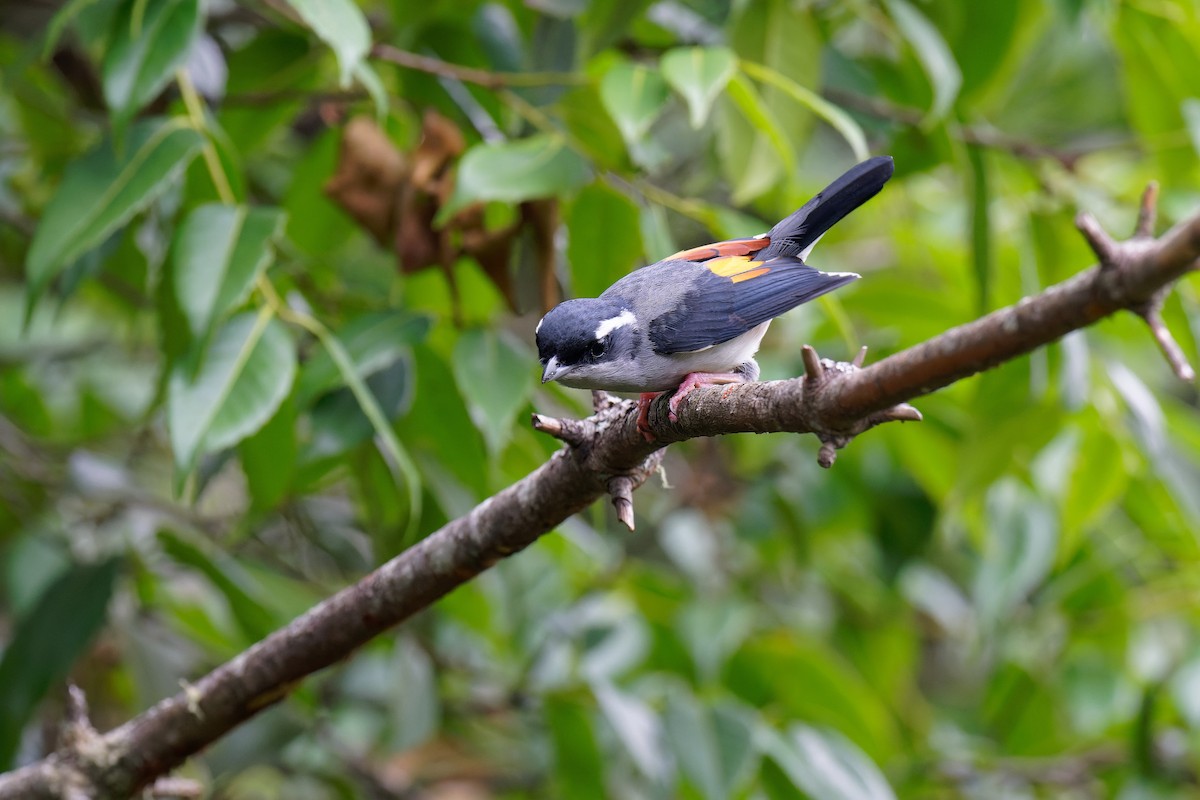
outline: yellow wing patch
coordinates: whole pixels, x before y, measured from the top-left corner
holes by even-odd
[[[761,266],[764,262],[752,260],[746,256],[730,256],[705,261],[702,265],[718,276],[731,278],[756,269]]]

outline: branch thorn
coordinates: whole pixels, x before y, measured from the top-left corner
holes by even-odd
[[[534,429],[545,433],[564,442],[573,447],[577,447],[581,445],[587,440],[589,435],[586,429],[586,423],[581,421],[560,419],[536,413],[531,415],[531,424]]]
[[[1102,269],[1107,269],[1115,266],[1117,259],[1118,245],[1091,214],[1084,212],[1076,217],[1075,224],[1080,231],[1099,260]]]
[[[825,469],[831,468],[835,462],[838,448],[832,440],[823,441],[819,450],[817,459],[819,466]]]
[[[607,488],[619,521],[632,533],[635,529],[634,514],[632,496],[634,485],[633,479],[628,476],[616,476],[609,480]]]
[[[74,725],[90,725],[88,713],[88,706],[85,693],[79,686],[72,683],[68,686],[68,695],[66,715],[68,723]]]
[[[806,382],[813,386],[818,385],[824,377],[824,370],[819,357],[816,351],[812,346],[805,344],[802,348],[802,359],[804,364],[806,376]]]
[[[1144,191],[1142,196],[1134,234],[1134,238],[1153,238],[1156,221],[1159,184],[1155,181],[1151,181]]]
[[[599,413],[612,407],[620,404],[621,400],[606,392],[601,390],[592,390],[593,409],[594,413]]]
[[[149,796],[155,798],[174,798],[174,800],[191,800],[191,798],[200,798],[204,796],[204,787],[196,781],[187,778],[173,777],[166,777],[157,779],[147,791]]]
[[[1132,309],[1146,323],[1165,358],[1178,378],[1189,384],[1195,380],[1196,374],[1183,351],[1162,319],[1161,312],[1169,287],[1165,287],[1144,304]]]
[[[863,345],[860,349],[851,362],[856,368],[862,368],[864,364],[868,349],[867,345]]]
[[[907,403],[900,403],[885,411],[881,415],[885,421],[918,422],[923,421],[923,417],[919,410],[913,406]]]

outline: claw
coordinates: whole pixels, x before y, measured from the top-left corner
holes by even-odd
[[[654,399],[658,397],[659,392],[647,392],[640,395],[638,404],[639,412],[637,423],[637,428],[639,432],[647,442],[654,442],[656,438],[650,428],[649,423],[648,414],[650,406]]]
[[[743,383],[747,381],[743,375],[736,373],[706,373],[697,372],[689,373],[669,401],[669,418],[673,423],[678,420],[676,412],[679,404],[693,389],[703,386]]]

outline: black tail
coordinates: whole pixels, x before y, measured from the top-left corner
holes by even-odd
[[[893,160],[889,155],[869,159],[856,165],[834,181],[799,209],[773,227],[769,233],[770,245],[755,255],[756,261],[781,256],[798,256],[830,228],[852,211],[877,194],[892,175],[894,169]]]

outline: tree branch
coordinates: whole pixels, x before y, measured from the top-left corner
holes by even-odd
[[[986,125],[970,125],[949,121],[946,126],[951,135],[961,142],[1008,153],[1018,158],[1029,160],[1049,159],[1057,162],[1070,171],[1081,157],[1100,150],[1136,146],[1136,142],[1131,137],[1093,136],[1065,147],[1053,147],[1010,135]],[[921,109],[899,105],[885,99],[830,87],[823,93],[826,98],[844,108],[910,128],[921,127],[928,112]]]
[[[515,87],[525,87],[551,85],[574,85],[587,82],[587,78],[575,73],[541,72],[496,72],[448,62],[438,58],[405,51],[388,44],[375,44],[371,51],[372,56],[408,69],[444,78],[448,78],[481,86],[493,90]]]
[[[836,450],[870,427],[889,420],[919,420],[919,414],[904,402],[1019,356],[1124,308],[1137,313],[1198,264],[1200,257],[1200,216],[1199,212],[1157,240],[1141,236],[1120,244],[1105,239],[1102,264],[1029,298],[870,365],[822,360],[810,348],[805,351],[806,377],[791,380],[696,389],[681,404],[678,422],[669,422],[665,398],[653,403],[649,420],[657,441],[647,443],[636,429],[636,405],[597,395],[595,415],[584,421],[557,420],[537,415],[533,425],[569,443],[544,465],[286,626],[168,699],[105,735],[67,736],[59,752],[0,778],[0,800],[76,796],[114,798],[131,796],[260,711],[284,698],[301,679],[351,655],[356,648],[416,613],[503,558],[517,552],[606,493],[611,493],[624,522],[632,523],[631,492],[657,469],[657,458],[669,443],[695,437],[744,432],[813,432],[822,440],[821,463],[829,465]],[[1149,224],[1146,211],[1138,233]],[[75,730],[89,730],[76,718]]]

